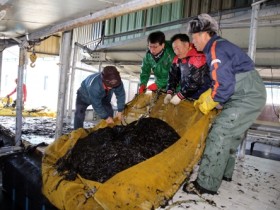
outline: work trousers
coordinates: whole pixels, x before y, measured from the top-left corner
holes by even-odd
[[[216,118],[206,140],[206,145],[205,149],[198,172],[197,183],[202,187],[213,192],[217,192],[221,184],[223,177],[232,178],[232,176],[235,164],[236,151],[241,142],[244,137],[245,133],[253,123],[259,115],[266,102],[266,91],[262,80],[257,71],[253,70],[245,73],[236,74],[236,80],[235,91],[230,100],[225,103],[221,112]]]

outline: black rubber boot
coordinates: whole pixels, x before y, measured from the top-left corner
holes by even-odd
[[[221,179],[228,182],[231,182],[232,180],[232,178],[224,177]]]
[[[195,194],[199,195],[207,193],[208,194],[214,195],[218,193],[217,192],[211,191],[204,188],[200,186],[199,185],[196,181],[188,183],[187,182],[183,185],[182,190],[187,193],[190,194]]]

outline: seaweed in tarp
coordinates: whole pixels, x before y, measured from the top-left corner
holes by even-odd
[[[102,183],[119,172],[124,170],[136,164],[146,160],[159,153],[170,146],[180,138],[176,131],[165,122],[156,118],[143,118],[124,126],[120,126],[108,127],[97,130],[85,138],[79,139],[73,148],[67,152],[67,154],[58,160],[56,164],[57,170],[66,180],[74,180],[78,174],[84,178]]]

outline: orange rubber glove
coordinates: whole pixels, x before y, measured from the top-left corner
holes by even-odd
[[[143,94],[141,93],[145,92],[146,88],[146,85],[142,84],[140,87],[138,92],[140,93],[138,94]]]
[[[156,83],[153,83],[146,88],[152,91],[156,91],[158,88]]]

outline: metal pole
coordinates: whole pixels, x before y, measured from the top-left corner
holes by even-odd
[[[255,2],[256,1],[254,0],[254,3],[251,4],[252,7],[258,4],[259,6],[262,2],[263,3],[267,1],[269,0],[262,0]]]
[[[254,4],[252,8],[251,21],[250,31],[249,40],[249,45],[248,54],[253,61],[255,61],[256,46],[257,36],[258,19],[258,15],[260,8],[260,4]]]
[[[78,50],[78,47],[75,42],[74,48],[72,64],[71,72],[70,77],[71,77],[70,84],[69,98],[68,105],[69,103],[67,114],[67,124],[71,124],[72,120],[72,115],[73,93],[74,84],[75,78],[76,66]]]
[[[13,145],[19,146],[21,143],[22,125],[22,119],[23,101],[23,80],[24,70],[26,66],[25,64],[26,60],[26,49],[22,46],[20,46],[19,64],[18,73],[17,89],[16,108],[16,125],[15,140],[13,143]]]
[[[63,33],[62,37],[60,55],[60,68],[59,87],[58,94],[57,113],[56,122],[55,139],[56,139],[61,136],[62,132],[64,116],[65,112],[65,105],[66,97],[68,82],[68,78],[67,74],[69,70],[70,62],[70,58],[72,46],[72,35],[73,35],[72,31],[68,31]]]
[[[258,18],[260,8],[260,4],[266,1],[267,0],[260,0],[262,1],[255,2],[251,4],[252,8],[251,19],[250,33],[249,37],[249,41],[248,54],[253,61],[255,62],[256,47],[257,39]],[[247,132],[246,132],[243,140],[240,146],[239,153],[238,155],[241,159],[245,157],[246,146],[247,138]]]
[[[73,69],[77,70],[86,71],[84,72],[96,73],[100,71],[95,70],[86,69],[84,68],[76,67]]]
[[[3,51],[1,51],[0,54],[0,93],[1,95],[1,91],[2,87],[1,89],[2,79],[2,70],[3,56]]]

